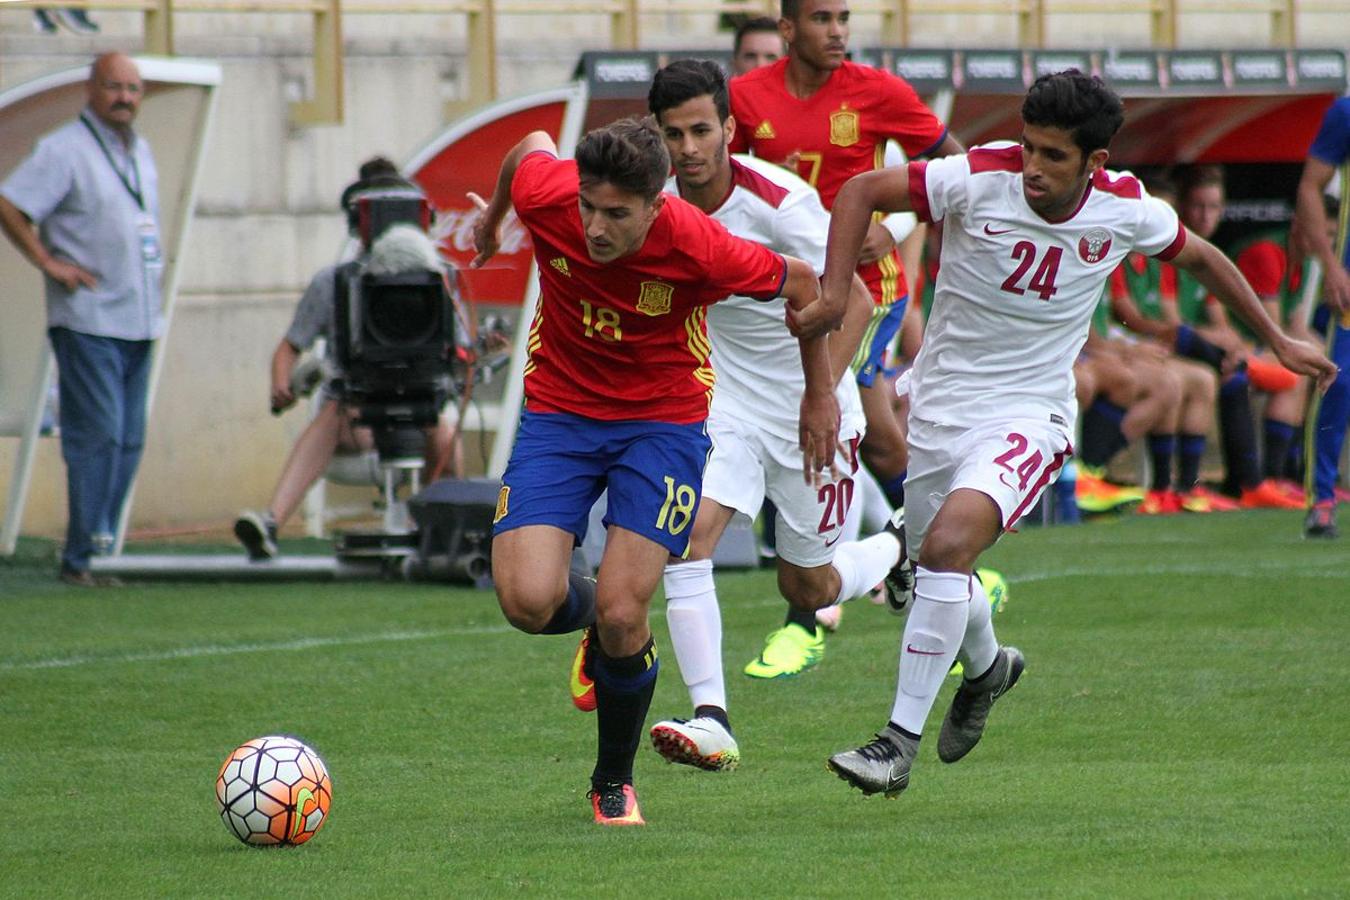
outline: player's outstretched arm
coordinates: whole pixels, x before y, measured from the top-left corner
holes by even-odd
[[[854,176],[839,190],[832,208],[825,269],[822,281],[824,302],[844,310],[852,280],[874,211],[893,212],[910,210],[908,169],[903,167],[876,170]]]
[[[1350,310],[1350,273],[1336,256],[1328,235],[1328,222],[1322,199],[1323,193],[1337,170],[1331,165],[1313,156],[1306,161],[1298,188],[1294,227],[1323,268],[1323,298],[1332,306],[1343,311]]]
[[[838,331],[829,336],[829,352],[834,382],[837,386],[840,377],[851,376],[850,368],[870,324],[874,305],[872,296],[865,283],[855,273],[843,321]]]
[[[469,198],[480,211],[473,228],[474,243],[477,254],[470,264],[470,268],[479,268],[496,253],[499,246],[498,230],[511,206],[511,184],[520,161],[529,153],[542,150],[556,155],[557,147],[551,136],[545,131],[536,131],[528,134],[507,152],[502,162],[491,199],[485,202],[479,194],[468,192]]]
[[[1326,390],[1336,378],[1337,368],[1317,346],[1291,338],[1270,318],[1261,302],[1235,265],[1221,252],[1210,243],[1188,231],[1185,244],[1172,263],[1188,271],[1228,307],[1249,324],[1261,340],[1274,351],[1280,362],[1291,371],[1313,377],[1322,391]]]
[[[809,482],[817,473],[833,466],[840,413],[834,393],[835,382],[832,371],[826,330],[812,335],[798,333],[805,384],[799,415],[799,445],[803,452],[804,468]],[[807,262],[786,255],[787,275],[782,293],[786,300],[789,316],[820,305],[819,286],[814,270]]]

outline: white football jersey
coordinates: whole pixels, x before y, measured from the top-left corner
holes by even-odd
[[[784,302],[781,298],[766,302],[737,295],[710,307],[707,318],[716,381],[710,416],[728,415],[796,444],[804,380],[798,343],[786,328]],[[747,155],[734,155],[730,161],[733,173],[732,189],[721,205],[711,215],[734,235],[808,262],[818,274],[823,272],[829,217],[813,187],[784,168]],[[846,371],[836,391],[843,423],[861,416],[861,404],[853,375]],[[665,185],[668,193],[679,193],[673,176]]]
[[[973,148],[967,154],[909,164],[910,200],[921,221],[944,221],[940,269],[936,280],[934,301],[910,390],[913,415],[931,422],[965,427],[1010,417],[1052,418],[1072,430],[1076,417],[1072,364],[1085,341],[1093,311],[1110,274],[1131,250],[1169,260],[1181,250],[1186,236],[1172,207],[1148,194],[1131,174],[1098,170],[1077,210],[1064,221],[1048,222],[1029,207],[1023,194],[1021,146],[1004,142]]]

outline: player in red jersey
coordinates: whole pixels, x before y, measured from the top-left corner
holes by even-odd
[[[909,157],[949,155],[963,149],[905,80],[879,69],[846,61],[850,13],[847,0],[781,0],[779,27],[788,56],[735,78],[730,83],[732,113],[738,125],[729,149],[734,153],[750,152],[768,161],[786,165],[817,189],[827,210],[832,209],[837,190],[854,174],[882,168],[888,141],[894,141]],[[904,479],[908,461],[903,432],[893,410],[893,395],[881,374],[886,350],[899,329],[907,307],[908,283],[893,235],[879,220],[873,222],[860,257],[859,273],[876,301],[873,318],[852,365],[859,385],[867,425],[860,458],[879,483],[890,505],[904,507]]]
[[[475,226],[476,268],[496,253],[498,228],[512,205],[530,234],[540,275],[541,297],[531,329],[525,379],[526,406],[498,501],[492,551],[492,572],[501,609],[512,624],[529,633],[559,634],[587,629],[588,676],[594,680],[599,746],[590,795],[596,823],[610,825],[644,824],[632,785],[633,763],[659,668],[647,618],[648,603],[669,557],[686,554],[709,446],[705,425],[714,380],[704,320],[707,306],[734,293],[764,300],[782,295],[797,312],[819,302],[819,285],[811,265],[737,238],[685,201],[661,194],[671,164],[655,128],[634,119],[589,132],[576,147],[575,161],[557,159],[554,141],[543,131],[527,135],[504,158],[495,189]],[[800,407],[800,440],[808,473],[825,470],[834,459],[839,417],[824,334],[842,319],[842,311],[810,310],[820,322],[801,344],[807,388]],[[589,509],[607,488],[606,547],[596,580],[568,573],[573,548],[584,536]]]

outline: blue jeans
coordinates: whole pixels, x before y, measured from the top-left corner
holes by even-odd
[[[1315,312],[1313,326],[1316,331],[1326,336],[1328,329],[1334,329],[1330,351],[1331,358],[1340,368],[1339,374],[1325,395],[1321,398],[1314,436],[1314,458],[1308,462],[1314,469],[1314,500],[1320,502],[1333,500],[1339,462],[1347,428],[1350,423],[1350,314],[1333,314],[1329,307],[1322,305]]]
[[[113,534],[142,453],[146,420],[146,399],[153,341],[133,341],[89,335],[59,327],[48,330],[58,367],[62,457],[67,465],[68,527],[62,558],[63,568],[86,571],[93,551],[93,534]]]

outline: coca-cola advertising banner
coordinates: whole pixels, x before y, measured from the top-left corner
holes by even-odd
[[[451,126],[408,164],[405,172],[424,189],[437,213],[433,231],[443,255],[459,269],[461,291],[474,303],[519,307],[526,293],[532,248],[527,234],[512,210],[502,225],[500,251],[482,269],[470,270],[468,265],[475,255],[471,230],[477,210],[467,196],[469,190],[490,198],[504,154],[530,131],[547,131],[558,143],[570,104],[584,102],[584,92],[577,86],[571,85],[496,103]]]

